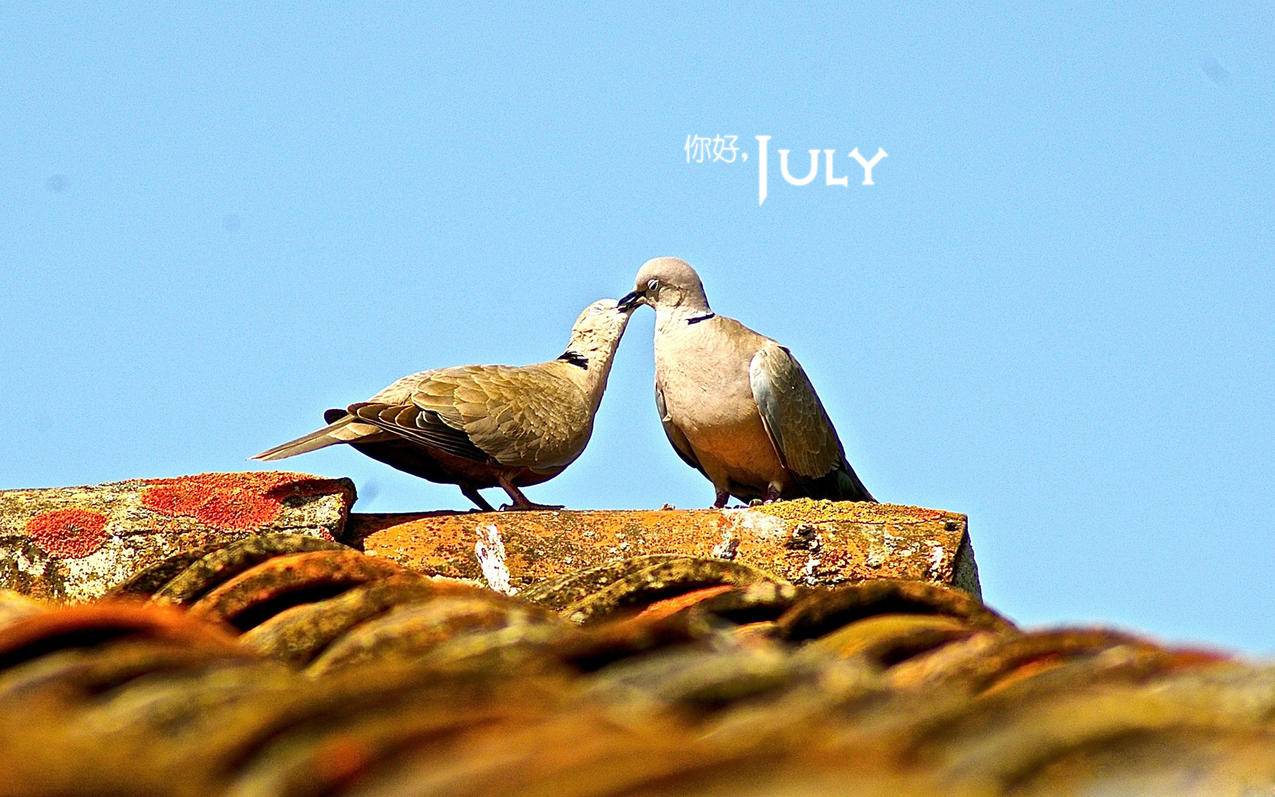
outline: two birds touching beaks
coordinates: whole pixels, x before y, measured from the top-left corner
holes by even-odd
[[[367,400],[324,413],[328,426],[254,456],[259,460],[276,460],[338,444],[348,444],[369,457],[421,478],[455,485],[481,510],[493,509],[478,490],[500,486],[511,498],[509,509],[557,509],[531,502],[520,489],[556,477],[582,453],[588,443],[617,348],[632,313],[642,304],[655,308],[655,398],[664,431],[678,455],[712,482],[718,509],[733,497],[746,502],[804,497],[859,501],[875,501],[848,462],[834,427],[805,372],[786,347],[710,309],[700,277],[687,262],[663,256],[646,262],[638,272],[635,289],[618,301],[606,299],[591,303],[576,319],[566,351],[556,359],[527,366],[473,365],[424,371],[401,378]]]

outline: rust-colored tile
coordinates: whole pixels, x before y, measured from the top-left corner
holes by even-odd
[[[366,556],[348,549],[344,550],[326,550],[287,555],[270,559],[242,573],[217,587],[192,605],[190,611],[193,616],[217,622],[225,622],[244,632],[292,605],[330,598],[342,593],[354,586],[379,579],[397,576],[410,577],[402,568],[389,561]]]
[[[308,673],[316,675],[380,660],[391,661],[415,661],[455,637],[516,626],[563,623],[557,616],[539,607],[517,604],[491,592],[475,589],[469,594],[442,595],[428,601],[398,606],[380,616],[358,625],[332,644],[309,666]]]
[[[822,650],[841,658],[859,657],[885,669],[918,655],[968,637],[979,632],[958,619],[941,615],[883,614],[851,622],[809,643],[812,648]]]
[[[394,607],[428,600],[447,591],[445,586],[438,586],[413,574],[406,576],[393,576],[355,586],[334,597],[287,608],[244,633],[240,640],[246,647],[296,667],[304,667],[336,640],[360,624],[380,616]]]
[[[243,650],[216,624],[201,622],[181,612],[137,603],[105,602],[91,605],[63,607],[23,617],[0,628],[0,671],[59,650],[95,647],[114,640],[156,640],[171,644],[225,653],[233,653]]]
[[[261,563],[283,555],[326,550],[348,550],[336,542],[303,535],[289,534],[263,534],[216,546],[188,563],[167,582],[154,591],[155,600],[175,604],[192,604],[217,587]],[[184,552],[173,557],[180,563],[188,560],[188,554]]]
[[[732,562],[710,559],[672,559],[649,564],[640,561],[630,573],[617,579],[598,592],[583,597],[562,610],[564,616],[578,623],[594,622],[619,613],[635,613],[651,603],[711,586],[744,586],[757,583],[780,583],[778,579],[758,569]]]
[[[882,614],[905,614],[938,615],[952,618],[971,628],[994,631],[1013,631],[1013,624],[964,591],[922,582],[883,579],[868,581],[832,590],[811,591],[798,600],[778,621],[785,638],[796,641],[817,638],[855,621]]]

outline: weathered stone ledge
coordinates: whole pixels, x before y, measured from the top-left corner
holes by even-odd
[[[909,579],[958,587],[978,597],[980,588],[965,515],[907,506],[803,500],[724,510],[582,510],[484,513],[439,512],[404,514],[352,514],[356,491],[351,481],[280,472],[247,472],[118,482],[93,486],[0,491],[0,587],[43,599],[75,603],[98,599],[136,573],[183,552],[205,550],[248,536],[272,533],[301,534],[344,543],[425,574],[483,581],[502,591],[516,590],[621,559],[662,554],[723,559],[800,585],[829,587],[877,578]]]
[[[804,499],[754,507],[719,510],[579,510],[491,513],[353,514],[343,540],[373,555],[386,557],[417,571],[452,577],[479,579],[487,577],[475,551],[501,546],[510,585],[518,588],[627,557],[664,554],[722,558],[753,567],[800,585],[830,586],[876,578],[918,580],[958,587],[976,596],[981,593],[965,515],[916,507],[822,501]]]
[[[299,534],[332,539],[343,531],[355,498],[354,484],[348,479],[331,479],[287,472],[206,473],[163,479],[138,479],[99,485],[0,491],[0,588],[12,589],[34,597],[67,602],[83,602],[99,598],[135,573],[182,551],[218,546],[248,536],[271,532]]]

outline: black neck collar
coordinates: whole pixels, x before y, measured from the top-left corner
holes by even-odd
[[[561,355],[557,359],[586,370],[588,369],[588,358],[576,351],[568,350]]]

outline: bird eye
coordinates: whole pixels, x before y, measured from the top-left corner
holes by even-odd
[[[660,284],[658,279],[650,279],[647,284],[647,290],[654,291],[658,289]]]

